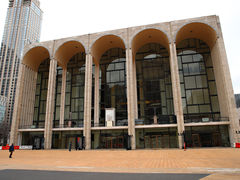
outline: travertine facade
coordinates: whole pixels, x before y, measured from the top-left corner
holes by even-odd
[[[103,131],[118,131],[127,132],[131,140],[131,149],[142,147],[146,148],[173,147],[171,143],[176,141],[179,148],[182,148],[184,141],[191,141],[192,146],[210,146],[221,146],[230,136],[230,143],[239,142],[240,140],[236,132],[239,128],[237,113],[236,109],[228,64],[219,20],[218,16],[203,17],[134,27],[79,36],[44,42],[30,45],[25,48],[19,75],[20,79],[17,86],[17,95],[14,110],[10,141],[16,144],[22,144],[26,145],[27,141],[23,143],[23,135],[27,133],[35,133],[44,134],[44,147],[49,150],[53,145],[52,139],[58,148],[66,148],[68,142],[72,142],[69,134],[77,132],[85,137],[86,149],[94,148],[96,144],[100,144],[106,148],[122,147],[119,142],[115,143],[113,136],[104,135],[105,139],[97,140]],[[192,117],[195,114],[188,114],[184,110],[185,106],[182,104],[181,85],[182,81],[179,72],[179,44],[186,39],[198,39],[205,43],[209,48],[212,61],[212,66],[214,73],[212,81],[216,82],[217,94],[210,98],[218,98],[219,106],[219,111],[216,111],[220,118],[216,119],[209,119],[207,115],[211,114],[214,110],[200,110],[203,106],[199,105],[200,111],[196,114],[202,118],[196,122],[194,118],[190,122],[186,122],[187,115]],[[141,61],[136,61],[140,48],[147,44],[159,44],[165,48],[169,58],[170,77],[170,81],[174,112],[176,119],[176,123],[162,123],[163,115],[163,111],[156,113],[162,104],[151,103],[154,108],[149,107],[149,101],[139,101],[139,96],[146,96],[146,91],[141,94],[145,87],[141,90],[141,78],[139,81],[139,69],[135,66]],[[99,73],[103,60],[103,54],[112,48],[116,48],[125,50],[125,62],[127,105],[127,126],[122,125],[118,125],[110,127],[106,126],[99,126],[100,112],[102,112],[101,99],[100,94],[101,84],[99,78],[103,78],[103,73]],[[66,123],[72,123],[73,116],[72,109],[66,119],[66,105],[68,77],[68,64],[70,59],[78,53],[83,53],[85,57],[84,76],[84,107],[83,126],[73,126],[70,124],[66,127]],[[33,122],[36,85],[39,67],[46,59],[50,60],[48,77],[47,94],[44,127],[35,127]],[[154,123],[145,123],[138,125],[134,123],[137,118],[141,120],[142,114],[146,113],[150,109],[155,111],[150,111],[155,118]],[[57,83],[56,77],[58,68],[62,69],[61,77],[60,96],[60,112],[56,111]],[[204,128],[209,127],[218,127],[217,131],[208,132],[212,139],[211,143],[205,141],[207,135],[197,130],[198,127]],[[62,135],[67,131],[65,146],[58,145],[63,143]],[[53,127],[53,122],[59,114],[58,126]],[[115,104],[116,98],[113,94],[110,99],[112,104]],[[222,127],[227,127],[227,134],[223,135]],[[165,139],[169,144],[167,145],[161,145]],[[168,128],[168,134],[161,132]],[[169,122],[171,121],[169,113],[167,117]],[[176,128],[176,131],[170,135],[172,130]],[[187,134],[187,131],[191,132],[190,138]],[[139,137],[142,132],[144,133],[143,138]],[[210,84],[209,75],[206,75]],[[189,102],[189,97],[187,97],[187,105]],[[111,92],[116,91],[112,87]],[[195,98],[193,94],[190,98]],[[225,116],[225,120],[220,119]],[[210,87],[207,92],[210,93]],[[149,130],[153,132],[144,132]],[[208,105],[212,107],[216,105]]]

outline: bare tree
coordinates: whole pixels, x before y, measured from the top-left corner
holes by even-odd
[[[8,123],[5,121],[4,121],[0,123],[0,145],[5,145],[7,144],[7,140],[9,135],[10,130],[10,126],[9,123]]]

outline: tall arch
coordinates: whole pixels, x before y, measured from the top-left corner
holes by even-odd
[[[176,32],[175,39],[176,44],[179,44],[182,40],[191,38],[200,39],[207,43],[208,46],[212,49],[216,41],[218,35],[215,29],[207,24],[199,22],[192,22],[194,23],[190,23],[183,26]]]
[[[27,66],[33,70],[37,72],[38,70],[39,65],[45,60],[51,57],[50,56],[49,50],[42,46],[37,46],[35,47],[34,47],[27,51],[23,57],[22,64],[26,65]]]
[[[56,52],[55,50],[54,58],[57,59],[59,65],[63,67],[64,68],[68,67],[67,66],[68,61],[76,54],[80,52],[81,52],[85,53],[86,51],[83,45],[83,44],[78,41],[72,40],[65,42],[57,48]]]
[[[158,43],[165,47],[167,49],[169,49],[169,41],[168,37],[164,32],[157,29],[149,28],[151,29],[147,29],[143,30],[134,36],[134,37],[131,42],[131,44],[133,56],[135,56],[135,55],[139,48],[143,46],[144,44],[153,43]]]
[[[114,48],[120,48],[125,49],[126,47],[123,39],[116,35],[108,34],[110,35],[106,35],[102,36],[95,41],[91,47],[91,49],[90,50],[95,62],[98,63],[99,63],[100,59],[104,52],[105,52],[109,49]]]

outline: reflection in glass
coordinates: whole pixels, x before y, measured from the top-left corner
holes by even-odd
[[[47,59],[40,64],[38,71],[36,88],[35,97],[34,113],[33,126],[35,126],[35,128],[43,128],[45,123],[46,104],[47,96],[48,82],[48,78],[50,61],[51,60]]]
[[[112,48],[105,52],[102,56],[100,60],[100,81],[99,85],[100,91],[100,105],[99,103],[100,109],[100,124],[105,124],[105,108],[115,108],[116,110],[116,123],[114,123],[118,126],[127,125],[127,105],[126,82],[126,66],[125,51],[124,49],[116,48]]]
[[[168,50],[159,44],[154,43],[150,43],[141,47],[138,51],[136,55],[136,68],[137,82],[138,104],[138,115],[139,119],[144,119],[144,124],[163,123],[171,123],[169,116],[174,115],[173,101],[172,92],[171,78],[169,60]],[[155,121],[153,120],[155,116]]]
[[[208,118],[212,119],[220,117],[220,113],[219,106],[215,81],[214,73],[212,63],[210,51],[209,47],[203,41],[196,39],[186,39],[181,42],[177,47],[178,54],[179,74],[180,78],[182,99],[183,105],[183,109],[185,117],[185,122],[190,122],[195,121],[194,118],[196,118],[201,121],[203,117],[204,118]]]
[[[85,76],[85,53],[79,53],[77,54],[71,58],[67,65],[67,69],[66,90],[65,103],[64,120],[64,124],[70,127],[81,127],[83,126],[84,102],[84,96]]]

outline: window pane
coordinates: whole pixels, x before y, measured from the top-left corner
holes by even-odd
[[[219,112],[220,111],[219,106],[218,97],[217,96],[213,96],[212,98],[211,96],[212,110],[214,112]]]
[[[193,104],[203,104],[204,103],[203,92],[201,89],[199,90],[193,90],[192,93],[193,100]]]
[[[188,106],[188,113],[199,113],[199,111],[198,106]]]
[[[195,77],[191,77],[193,76],[189,77],[185,77],[185,83],[186,89],[189,89],[196,88],[196,86]]]
[[[206,88],[207,86],[207,79],[205,75],[200,75],[202,76],[196,76],[196,78],[197,88]]]

